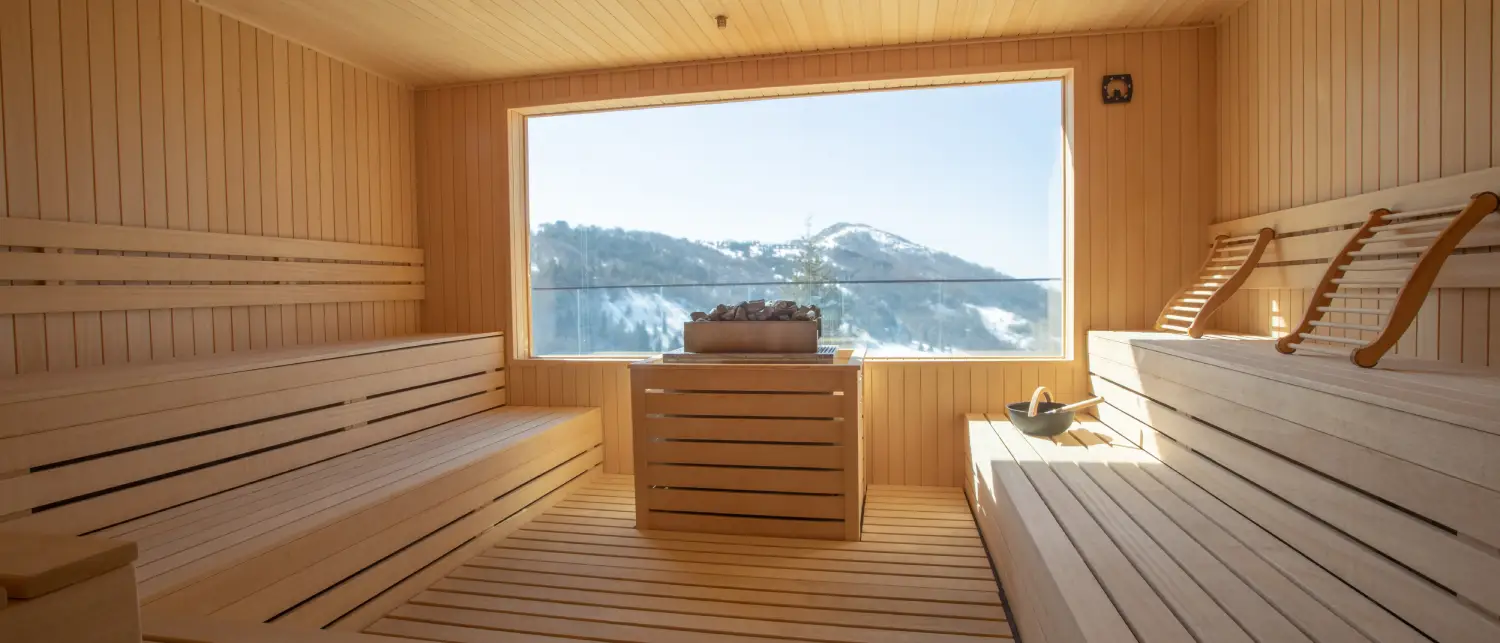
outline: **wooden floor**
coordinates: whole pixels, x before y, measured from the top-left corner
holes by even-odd
[[[962,493],[957,489],[922,487],[870,487],[862,543],[647,531],[634,530],[634,486],[630,476],[604,476],[370,626],[369,633],[453,642],[593,640],[648,643],[802,640],[863,643],[989,641],[1012,637],[995,581]]]

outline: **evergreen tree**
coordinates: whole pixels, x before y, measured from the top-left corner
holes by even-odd
[[[791,289],[798,304],[818,306],[823,314],[823,332],[826,337],[836,334],[839,328],[838,310],[839,292],[837,287],[831,283],[837,279],[835,267],[827,258],[826,250],[819,244],[819,237],[812,232],[812,220],[809,216],[805,222],[805,233],[797,242],[797,253],[793,258],[793,278],[797,285]]]

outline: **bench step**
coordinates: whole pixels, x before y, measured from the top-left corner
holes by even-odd
[[[294,607],[308,614],[295,620],[315,626],[326,625],[407,575],[391,575],[382,582],[363,570],[411,550],[459,520],[462,538],[442,537],[453,544],[397,565],[409,574],[530,503],[506,502],[507,495],[560,466],[573,465],[569,475],[523,495],[532,500],[598,464],[601,435],[599,412],[595,409],[504,407],[481,413],[111,528],[105,535],[137,541],[142,548],[138,571],[146,613],[160,615],[207,615],[244,622],[264,622]],[[465,518],[496,504],[506,509],[476,521]],[[354,581],[360,591],[344,587]]]

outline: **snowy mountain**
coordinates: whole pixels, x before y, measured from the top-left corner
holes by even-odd
[[[1007,275],[869,226],[841,222],[804,239],[781,242],[738,241],[706,243],[650,232],[549,223],[532,232],[533,338],[539,355],[602,352],[659,352],[681,346],[681,325],[692,311],[749,299],[791,299],[820,306],[825,314],[824,336],[829,341],[860,344],[876,350],[948,354],[987,351],[1014,352],[1055,352],[1060,338],[1059,292],[1054,284],[1006,281]]]

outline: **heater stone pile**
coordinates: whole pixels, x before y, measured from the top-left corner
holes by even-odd
[[[731,307],[722,303],[709,312],[694,312],[691,316],[692,322],[735,321],[818,321],[820,317],[820,310],[816,305],[800,306],[795,301],[781,300],[769,304],[764,300],[745,301]]]

